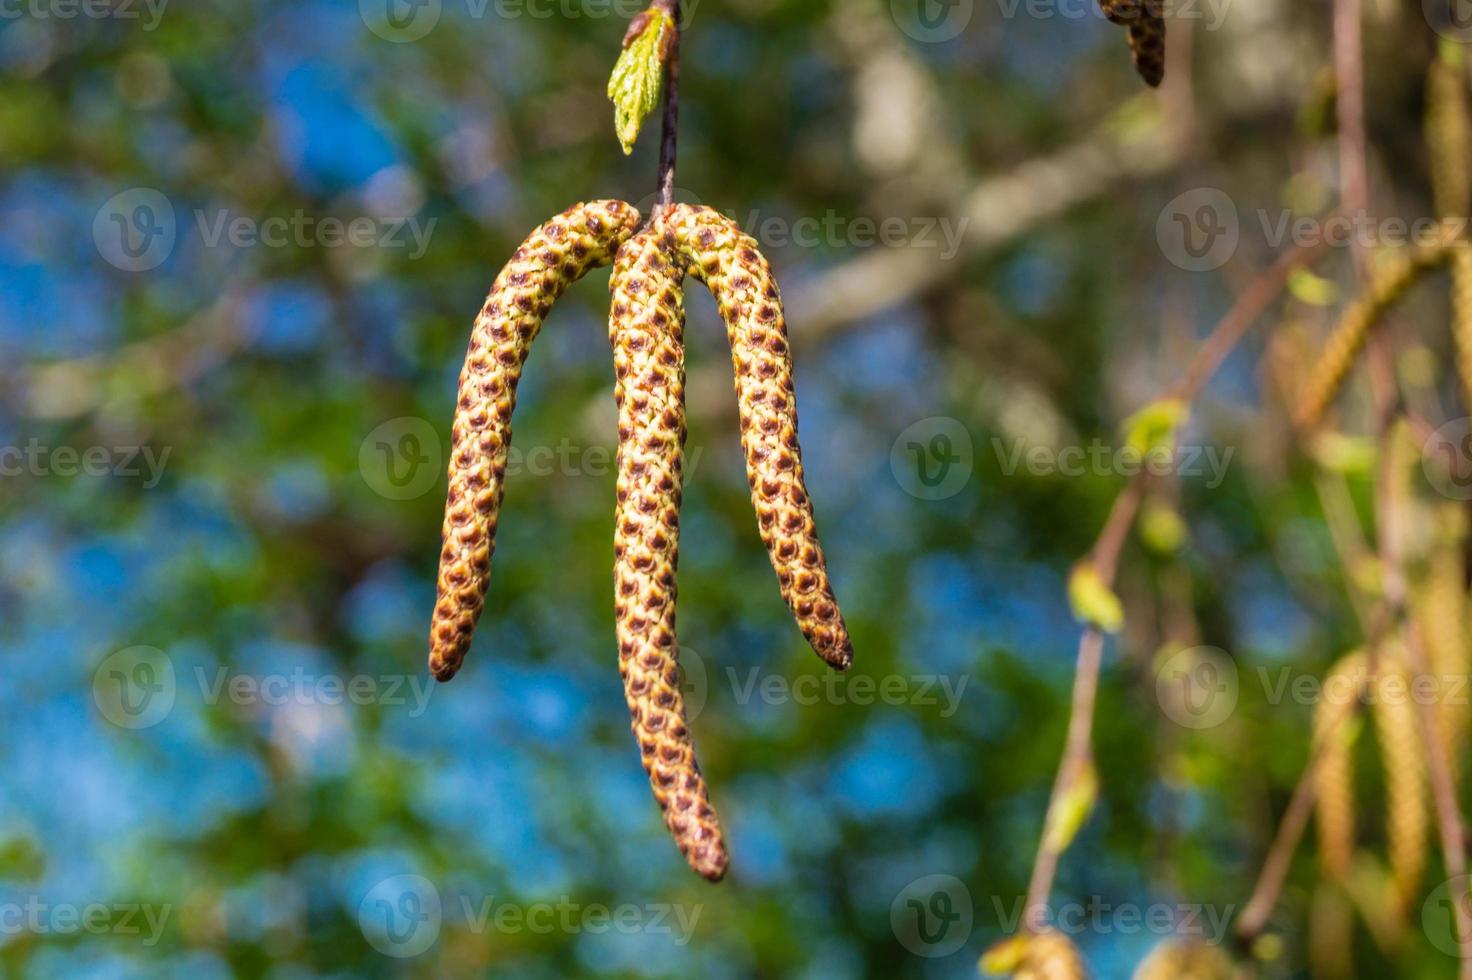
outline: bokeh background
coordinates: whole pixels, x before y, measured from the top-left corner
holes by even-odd
[[[1090,547],[1124,478],[1112,455],[1078,469],[1046,465],[1070,447],[1119,447],[1119,423],[1166,388],[1238,292],[1288,244],[1271,234],[1278,216],[1321,214],[1338,195],[1327,3],[1205,0],[1172,8],[1168,83],[1148,92],[1132,72],[1122,33],[1082,0],[704,0],[688,5],[678,195],[728,212],[763,242],[788,302],[809,487],[858,656],[852,676],[830,683],[782,607],[748,502],[723,337],[710,297],[690,284],[690,473],[684,507],[680,624],[698,748],[732,844],[732,874],[718,887],[693,877],[666,836],[637,757],[616,672],[610,580],[615,429],[603,270],[560,301],[526,369],[490,601],[466,670],[439,688],[424,669],[455,384],[471,321],[496,270],[533,226],[580,199],[652,199],[656,137],[622,155],[603,88],[634,4],[578,0],[24,2],[0,9],[0,657],[0,977],[973,977],[981,950],[1014,929],[1062,743],[1077,634],[1065,591],[1069,567]],[[1118,909],[1195,910],[1212,940],[1242,904],[1307,753],[1312,704],[1277,701],[1262,676],[1315,676],[1360,638],[1309,465],[1285,422],[1280,382],[1295,383],[1354,274],[1349,249],[1336,248],[1234,353],[1199,401],[1182,443],[1221,455],[1160,481],[1187,542],[1162,554],[1131,538],[1120,574],[1128,626],[1107,648],[1097,732],[1100,804],[1061,866],[1055,900],[1088,909],[1069,931],[1101,978],[1124,977],[1166,931],[1120,919]],[[1436,21],[1416,2],[1365,0],[1371,204],[1382,217],[1432,213],[1420,119]],[[1408,382],[1438,425],[1466,415],[1437,368],[1446,361],[1446,301],[1438,289],[1413,298],[1401,319]],[[1205,725],[1158,695],[1158,653],[1174,646],[1224,650],[1236,688]],[[1295,865],[1260,968],[1269,976],[1309,976],[1310,845]],[[1363,976],[1451,977],[1454,960],[1419,925],[1394,956],[1358,932],[1353,952]],[[1374,770],[1364,775],[1364,847],[1382,845]],[[1344,466],[1344,501],[1365,510],[1366,470]],[[1369,409],[1358,379],[1344,426],[1362,432]],[[1274,360],[1268,327],[1300,339],[1296,356]]]

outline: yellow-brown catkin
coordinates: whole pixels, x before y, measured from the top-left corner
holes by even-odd
[[[682,497],[685,421],[682,275],[662,228],[652,226],[638,233],[618,250],[610,285],[612,296],[609,334],[614,356],[619,433],[614,582],[619,665],[634,732],[651,786],[670,833],[692,869],[709,880],[719,880],[728,868],[728,853],[694,751],[681,689],[675,621],[680,506]]]
[[[1161,3],[1157,0],[1099,0],[1101,10],[1110,21],[1126,28],[1128,43],[1136,70],[1149,86],[1159,86],[1163,80],[1165,69],[1165,24]]]
[[[1314,743],[1320,755],[1315,775],[1315,806],[1321,868],[1324,876],[1340,882],[1349,875],[1354,857],[1355,833],[1354,773],[1352,736],[1355,730],[1350,719],[1356,709],[1367,671],[1367,659],[1361,650],[1342,657],[1326,675],[1314,716]]]
[[[1424,577],[1413,599],[1413,609],[1426,649],[1430,666],[1437,679],[1437,689],[1448,696],[1440,698],[1436,705],[1437,731],[1452,772],[1454,785],[1459,785],[1461,773],[1461,746],[1468,733],[1469,709],[1465,698],[1450,696],[1463,686],[1472,670],[1472,648],[1468,634],[1465,558],[1466,520],[1460,502],[1448,502],[1434,509],[1433,526],[1434,538]]]
[[[1230,958],[1221,948],[1198,938],[1172,938],[1159,943],[1133,973],[1132,980],[1233,980],[1234,967]]]
[[[1387,829],[1387,838],[1394,893],[1390,898],[1394,921],[1402,922],[1420,900],[1419,892],[1428,857],[1428,799],[1424,744],[1421,737],[1420,721],[1404,651],[1399,645],[1387,644],[1381,653],[1377,686],[1379,696],[1373,699],[1374,714],[1385,772]]]
[[[488,585],[509,446],[516,390],[527,353],[555,299],[590,269],[607,264],[638,223],[638,211],[622,201],[598,201],[574,206],[536,229],[520,246],[498,276],[475,322],[460,380],[450,456],[448,493],[438,579],[438,594],[431,625],[429,667],[435,677],[443,682],[453,677],[462,664],[483,607]]]
[[[1345,308],[1311,375],[1295,411],[1295,424],[1304,431],[1316,427],[1330,404],[1338,393],[1363,348],[1371,330],[1394,303],[1402,297],[1424,272],[1445,261],[1451,248],[1447,243],[1440,242],[1388,255],[1372,276],[1364,292]]]
[[[1436,211],[1440,218],[1467,218],[1469,205],[1469,183],[1472,179],[1472,124],[1469,115],[1465,67],[1457,63],[1463,55],[1456,45],[1448,45],[1448,49],[1432,61],[1427,79],[1426,136]]]
[[[1460,232],[1464,240],[1455,249],[1450,262],[1453,308],[1453,336],[1457,368],[1463,391],[1464,407],[1472,413],[1472,248],[1466,242],[1469,201],[1472,195],[1472,115],[1469,110],[1463,49],[1452,42],[1444,40],[1441,52],[1432,62],[1427,79],[1426,137],[1436,213],[1448,229]]]
[[[852,661],[852,643],[832,590],[805,483],[798,439],[792,363],[781,300],[772,270],[753,239],[743,233],[735,222],[708,208],[675,204],[661,216],[690,275],[708,285],[726,325],[731,348],[747,472],[760,534],[778,578],[781,593],[803,634],[818,655],[837,670],[847,669]]]
[[[1458,373],[1463,387],[1463,409],[1472,414],[1472,244],[1462,241],[1453,246],[1450,257],[1452,321],[1452,329]]]
[[[1082,958],[1074,944],[1064,934],[1049,930],[1038,933],[1029,939],[1021,965],[1013,976],[1014,980],[1086,980],[1090,975]]]

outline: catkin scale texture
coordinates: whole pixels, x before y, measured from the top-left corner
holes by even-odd
[[[806,490],[798,438],[792,362],[780,296],[773,273],[754,240],[743,233],[736,223],[708,208],[675,204],[659,215],[690,275],[706,284],[716,300],[731,345],[743,447],[752,499],[761,537],[778,578],[782,597],[793,613],[803,635],[822,659],[838,670],[848,669],[852,661],[852,645],[828,577],[825,558],[817,536],[811,501]]]
[[[610,285],[612,296],[609,334],[614,357],[619,436],[614,575],[616,628],[620,672],[642,761],[669,830],[692,869],[709,880],[720,880],[727,868],[729,856],[694,753],[680,683],[675,618],[680,506],[683,486],[683,447],[685,435],[682,273],[661,227],[642,230],[619,249]]]
[[[483,607],[488,585],[511,433],[511,419],[523,364],[550,308],[566,289],[589,270],[607,264],[638,223],[638,211],[622,201],[598,201],[574,206],[536,229],[521,245],[497,277],[475,322],[460,379],[448,472],[449,483],[438,578],[438,593],[431,625],[429,667],[441,682],[452,678],[462,664]]]

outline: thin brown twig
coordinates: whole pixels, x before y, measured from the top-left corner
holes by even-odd
[[[680,0],[656,0],[655,6],[669,15],[673,25],[669,52],[665,66],[665,82],[663,96],[662,130],[660,150],[656,204],[661,207],[673,204],[679,108],[678,84],[679,79],[680,45],[682,30],[682,5]]]

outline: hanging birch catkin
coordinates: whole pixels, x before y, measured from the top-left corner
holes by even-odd
[[[1351,871],[1355,845],[1355,816],[1353,746],[1358,727],[1353,718],[1366,677],[1367,661],[1363,651],[1356,651],[1341,658],[1326,675],[1314,714],[1314,743],[1321,754],[1315,774],[1315,805],[1320,861],[1323,874],[1331,880],[1344,881]]]
[[[831,666],[842,671],[850,666],[854,650],[832,589],[806,488],[798,437],[792,362],[780,296],[771,269],[752,238],[743,233],[736,223],[708,207],[674,205],[662,217],[691,276],[705,283],[713,295],[726,326],[731,349],[747,473],[761,537],[779,581],[780,592],[808,643]]]
[[[1453,248],[1448,242],[1442,241],[1383,256],[1383,263],[1372,275],[1365,291],[1346,307],[1322,352],[1295,410],[1295,423],[1302,431],[1316,427],[1351,371],[1372,330],[1389,310],[1425,272],[1444,262]]]
[[[1147,84],[1153,87],[1159,86],[1164,79],[1165,25],[1162,0],[1099,0],[1101,10],[1110,21],[1126,29],[1128,43],[1136,70]]]
[[[590,269],[607,264],[638,223],[639,212],[622,201],[599,201],[576,205],[537,228],[516,251],[499,274],[475,322],[460,379],[449,464],[449,484],[438,579],[438,594],[431,624],[429,667],[441,682],[452,678],[463,662],[487,592],[511,434],[511,419],[523,364],[552,304]]]
[[[1393,919],[1399,928],[1420,902],[1420,888],[1428,857],[1428,779],[1417,705],[1403,647],[1388,643],[1381,652],[1377,685],[1380,695],[1374,699],[1374,714],[1385,774],[1386,802],[1386,830],[1394,894],[1390,896]]]
[[[615,611],[620,672],[641,757],[668,829],[693,870],[710,880],[720,880],[729,862],[719,823],[695,757],[681,690],[675,622],[676,584],[685,432],[682,276],[662,228],[650,227],[631,238],[618,252],[610,285],[612,296],[609,333],[614,357],[619,439],[614,555]]]

